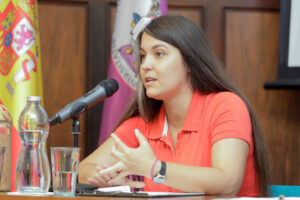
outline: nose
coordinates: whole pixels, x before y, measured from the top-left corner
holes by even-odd
[[[144,57],[141,63],[141,64],[140,68],[145,71],[147,71],[152,70],[153,66],[153,58],[152,60],[151,56],[148,56],[148,55]]]

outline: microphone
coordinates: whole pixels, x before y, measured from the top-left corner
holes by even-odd
[[[58,123],[61,123],[66,120],[71,118],[75,118],[79,117],[79,115],[83,113],[88,109],[106,98],[112,96],[119,88],[118,82],[114,79],[108,79],[103,81],[102,81],[94,88],[86,94],[78,99],[68,104],[62,109],[53,116],[49,121],[51,126],[52,126]]]

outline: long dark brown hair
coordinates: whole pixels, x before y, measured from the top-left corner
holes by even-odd
[[[210,46],[202,29],[187,18],[179,15],[165,15],[152,20],[137,37],[135,49],[136,65],[140,66],[141,60],[139,54],[142,34],[145,32],[156,39],[166,42],[177,48],[181,53],[185,63],[189,70],[189,76],[194,90],[197,90],[204,94],[214,93],[224,91],[230,91],[236,94],[242,98],[247,106],[250,115],[252,126],[252,133],[254,144],[254,155],[256,159],[256,167],[258,172],[261,196],[267,196],[268,192],[269,176],[268,163],[264,146],[262,131],[255,116],[254,112],[247,99],[237,88],[227,76],[222,65],[220,63],[216,58]],[[135,116],[139,116],[150,122],[155,118],[162,104],[162,100],[157,100],[147,97],[144,87],[141,80],[139,80],[135,97],[126,109],[117,126],[118,126],[127,119]]]

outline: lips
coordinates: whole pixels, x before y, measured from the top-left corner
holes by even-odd
[[[156,79],[152,77],[145,77],[145,84],[148,85],[152,83],[157,80],[158,79]]]
[[[146,77],[145,80],[147,82],[155,81],[157,79],[150,77]]]

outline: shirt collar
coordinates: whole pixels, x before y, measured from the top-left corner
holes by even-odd
[[[182,128],[182,131],[199,131],[200,129],[200,125],[202,116],[203,108],[205,104],[205,99],[206,95],[204,95],[197,91],[195,91],[192,98],[188,111],[184,124]],[[151,131],[149,137],[149,138],[154,139],[163,138],[161,137],[166,137],[168,132],[168,125],[166,116],[164,108],[164,106],[162,105],[159,112],[158,116],[154,119],[151,125]]]
[[[184,124],[182,128],[182,131],[199,131],[200,129],[200,125],[203,120],[202,118],[205,102],[206,96],[208,96],[200,93],[201,92],[195,91],[192,98],[188,111]]]
[[[168,126],[167,121],[165,113],[164,106],[162,105],[159,112],[158,116],[154,119],[150,126],[150,133],[149,138],[154,139],[156,139],[167,136],[168,128]]]

